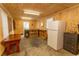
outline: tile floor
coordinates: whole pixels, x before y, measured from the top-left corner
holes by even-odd
[[[33,40],[33,38],[28,38],[30,39],[26,38],[22,38],[20,44],[20,52],[18,53],[11,54],[8,56],[74,56],[74,55],[67,51],[63,49],[62,49],[58,51],[53,50],[52,48],[48,46],[45,40],[39,38],[40,44],[37,46],[33,46],[32,42]],[[4,54],[4,56],[5,56],[5,55]]]

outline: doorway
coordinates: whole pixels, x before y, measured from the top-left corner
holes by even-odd
[[[28,38],[29,36],[29,22],[28,21],[24,21],[23,23],[24,33],[24,37]]]

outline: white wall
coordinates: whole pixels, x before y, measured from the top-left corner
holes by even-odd
[[[3,34],[3,38],[9,37],[7,36],[9,35],[8,28],[8,24],[7,15],[1,8],[0,11],[2,18],[2,22]]]

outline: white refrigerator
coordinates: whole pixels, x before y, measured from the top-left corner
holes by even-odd
[[[47,44],[51,47],[56,50],[62,49],[63,47],[63,39],[65,27],[65,22],[61,21],[56,21],[51,20],[47,21],[47,29],[48,37]]]

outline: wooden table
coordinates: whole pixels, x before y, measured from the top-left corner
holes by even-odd
[[[4,52],[8,55],[13,53],[18,52],[20,51],[19,47],[21,36],[20,34],[14,34],[12,35],[11,35],[2,41],[2,45],[4,45],[5,49],[5,51]]]

